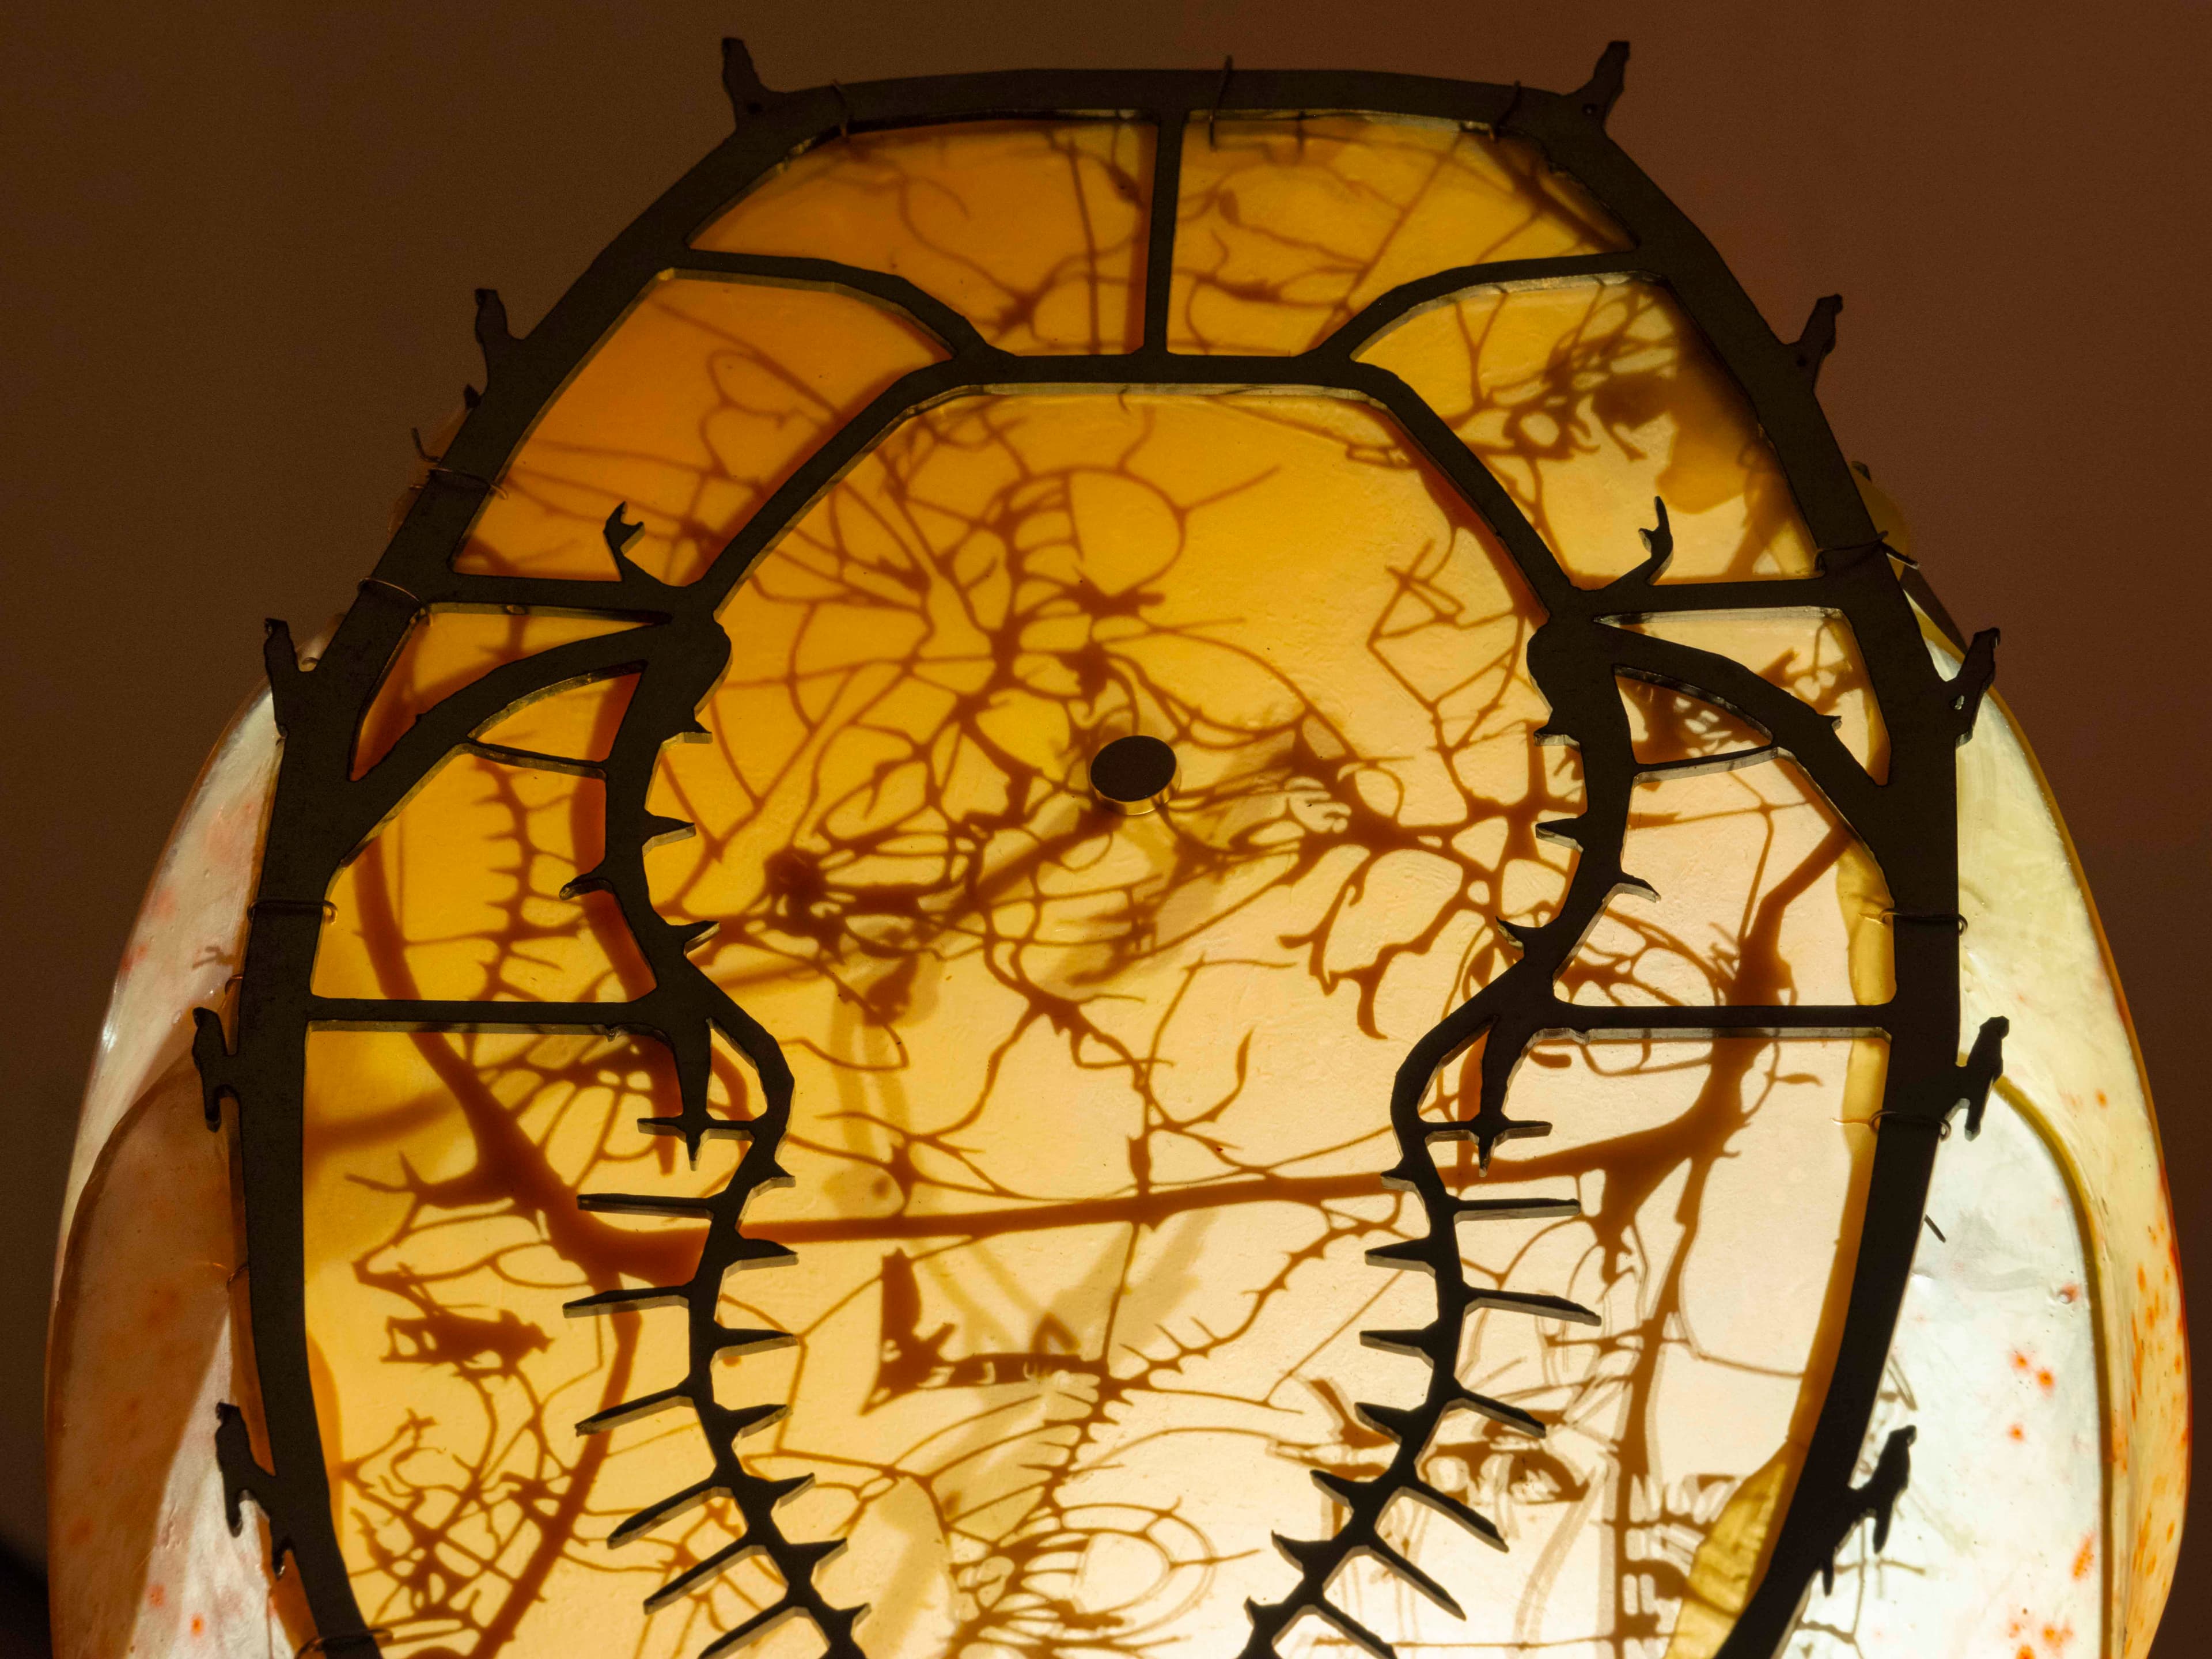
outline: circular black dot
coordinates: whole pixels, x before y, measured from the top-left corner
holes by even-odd
[[[1171,746],[1157,738],[1131,734],[1109,742],[1091,760],[1089,776],[1092,787],[1106,802],[1123,810],[1149,808],[1169,789],[1176,772],[1176,758]]]

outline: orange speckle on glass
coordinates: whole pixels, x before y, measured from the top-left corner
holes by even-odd
[[[149,1605],[157,1608],[162,1607],[166,1601],[166,1587],[161,1583],[156,1583],[148,1586],[147,1599]]]
[[[2008,1438],[2014,1442],[2023,1442],[2025,1438],[2024,1426],[2017,1423],[2011,1425],[2007,1431]]]
[[[196,1614],[190,1620],[190,1628],[191,1635],[196,1638],[203,1637],[205,1632],[205,1621],[204,1616]]]
[[[2095,1540],[2094,1534],[2085,1538],[2074,1560],[2071,1576],[2077,1580],[2086,1577],[2094,1565],[2095,1552]]]

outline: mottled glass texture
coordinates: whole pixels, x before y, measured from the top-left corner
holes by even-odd
[[[1414,315],[1358,354],[1405,379],[1497,477],[1577,583],[1595,586],[1628,572],[1644,556],[1636,530],[1650,523],[1653,499],[1667,502],[1675,550],[1662,580],[1687,580],[1809,575],[1814,551],[1780,468],[1738,389],[1671,297],[1645,283],[1596,281],[1536,288],[1480,289]]]

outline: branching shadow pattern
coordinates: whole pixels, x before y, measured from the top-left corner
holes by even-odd
[[[1404,1297],[1362,1285],[1337,1326],[1382,1366],[1325,1371],[1308,1390],[1331,1426],[1284,1434],[1231,1421],[1273,1464],[1303,1465],[1335,1508],[1279,1544],[1293,1575],[1249,1597],[1246,1655],[1293,1647],[1292,1630],[1394,1651],[1363,1613],[1403,1590],[1465,1611],[1414,1558],[1404,1499],[1502,1544],[1479,1491],[1593,1522],[1614,1556],[1605,1628],[1587,1633],[1647,1652],[1672,1618],[1653,1528],[1680,1521],[1644,1428],[1662,1350],[1694,1343],[1682,1297],[1688,1240],[1655,1250],[1649,1197],[1672,1183],[1686,1215],[1753,1124],[1786,1116],[1784,1049],[1887,1040],[1866,1194],[1871,1241],[1925,1194],[1926,1149],[1996,1070],[1996,1032],[1957,1065],[1948,750],[1971,732],[1994,640],[1984,638],[1955,682],[1935,676],[1883,550],[1814,524],[1807,571],[1764,580],[1672,583],[1667,507],[1647,530],[1644,558],[1601,586],[1581,586],[1484,460],[1401,376],[1355,355],[1396,322],[1462,289],[1663,264],[1678,292],[1706,251],[1644,203],[1634,256],[1574,255],[1428,272],[1400,283],[1291,357],[1179,357],[1163,349],[1173,191],[1154,185],[1145,346],[1127,358],[1016,358],[904,278],[786,256],[668,252],[665,203],[629,255],[728,277],[830,282],[903,310],[944,343],[795,465],[699,580],[673,586],[628,556],[635,526],[605,521],[611,580],[453,571],[448,562],[495,471],[468,429],[432,475],[380,574],[313,669],[271,629],[270,683],[288,742],[234,1047],[207,1016],[198,1053],[211,1110],[240,1102],[256,1272],[255,1340],[270,1404],[265,1467],[228,1427],[223,1442],[234,1494],[250,1492],[301,1564],[326,1647],[380,1635],[490,1654],[567,1569],[638,1540],[658,1555],[648,1609],[681,1603],[720,1653],[793,1620],[848,1655],[865,1608],[834,1583],[837,1529],[918,1495],[949,1552],[946,1650],[1153,1651],[1164,1628],[1085,1600],[1082,1562],[1098,1540],[1165,1563],[1164,1604],[1182,1610],[1249,1571],[1245,1541],[1214,1536],[1157,1498],[1093,1504],[1084,1487],[1143,1409],[1302,1304],[1302,1282],[1348,1283],[1343,1252],[1433,1281],[1412,1324],[1369,1316]],[[1379,602],[1331,611],[1415,721],[1410,742],[1370,744],[1324,679],[1284,669],[1256,641],[1285,617],[1255,605],[1173,614],[1199,524],[1274,475],[1228,476],[1210,489],[1165,489],[1140,459],[1181,404],[1338,452],[1342,471],[1409,479],[1445,529],[1372,566]],[[1903,1480],[1908,1433],[1863,1487],[1850,1484],[1893,1302],[1868,1247],[1831,1283],[1805,1448],[1758,1584],[1719,1651],[1772,1652],[1798,1596],[1861,1517],[1881,1516]],[[812,1334],[738,1269],[866,1255],[877,1359],[859,1413],[889,1419],[921,1396],[1014,1389],[1017,1409],[959,1404],[950,1428],[992,1444],[1003,1489],[931,1489],[947,1427],[836,1468],[802,1436],[808,1391],[731,1403],[724,1362],[806,1364]],[[1167,1034],[1218,966],[1299,997],[1353,991],[1360,1037],[1390,1044],[1387,1130],[1352,1099],[1287,1157],[1239,1117],[1261,1103],[1241,1042],[1226,1089],[1178,1091]],[[1706,994],[1651,977],[1635,950],[1585,960],[1583,942],[1623,894],[1638,795],[1720,775],[1735,794],[1697,810],[1745,819],[1767,851],[1716,935],[1668,940]],[[403,1136],[412,1115],[448,1119],[447,1166],[346,1177],[379,1206],[371,1231],[317,1261],[300,1105],[342,1073],[310,1056],[401,1029],[427,1080],[365,1138]],[[409,977],[419,933],[403,892],[408,814],[448,757],[484,769],[479,810],[502,819],[514,863],[492,872],[480,981],[426,988]],[[581,609],[635,623],[506,661],[423,710],[378,761],[352,776],[354,736],[400,639],[422,612],[472,605]],[[411,1414],[380,1444],[335,1461],[338,1389],[282,1287],[337,1265],[381,1316],[378,1364],[435,1371],[447,1397],[475,1402],[471,1454]],[[1880,713],[1888,775],[1879,782],[1838,731],[1826,690],[1623,623],[1675,612],[1782,606],[1845,617],[1863,653],[1868,703]],[[1501,1145],[1550,1133],[1514,1074],[1559,1037],[1623,1044],[1646,1071],[1686,1076],[1688,1098],[1636,1142],[1492,1164]],[[1182,1218],[1247,1205],[1302,1230],[1239,1289],[1243,1311],[1197,1331],[1138,1306]],[[1895,997],[1813,1003],[1798,997],[1787,915],[1860,856],[1887,882],[1874,915],[1829,919],[1847,950],[1893,919]],[[1120,1164],[1097,1190],[1056,1190],[1035,1124],[993,1128],[1042,1052],[1058,1077],[1127,1097]],[[966,975],[1006,1018],[951,1063],[974,1063],[967,1090],[885,1110],[929,973]],[[1191,774],[1175,809],[1108,836],[1075,786],[1100,738],[1154,729]],[[1054,1228],[1110,1234],[1085,1297],[994,1296],[939,1320],[945,1285]],[[595,681],[634,682],[603,759],[512,750],[482,735],[532,699]],[[1462,88],[1590,182],[1626,165],[1607,158],[1601,87],[1570,99]],[[489,306],[489,432],[566,378],[556,356],[596,299],[517,343]],[[375,995],[310,987],[332,878],[355,859],[351,939],[367,954]],[[1535,1384],[1484,1392],[1462,1379],[1504,1322],[1600,1328],[1538,1339]],[[1751,352],[1721,353],[1785,441],[1809,389]],[[1115,412],[1125,441],[1060,455],[1038,388]],[[628,1451],[682,1441],[696,1477],[617,1510]],[[1522,1400],[1605,1445],[1611,1471],[1492,1443],[1546,1423]],[[509,1294],[547,1290],[599,1334],[586,1372]],[[1661,686],[1746,725],[1750,748],[1715,750],[1717,716],[1623,700],[1620,681]],[[1470,1265],[1459,1223],[1534,1224],[1523,1244]],[[1157,179],[1175,179],[1194,98],[1158,109]],[[1263,921],[1274,955],[1210,954],[1219,919]],[[1540,1552],[1517,1629],[1501,1640],[1539,1640],[1555,1560]],[[769,1030],[778,1000],[826,995],[836,1020]],[[841,1109],[794,1121],[794,1056]],[[686,1188],[676,1165],[735,1142],[734,1167]],[[568,824],[565,885],[544,891],[547,824]],[[1542,1176],[1603,1187],[1586,1217],[1579,1198],[1512,1188]],[[1328,388],[1324,399],[1220,400],[1218,388]],[[1562,1254],[1583,1296],[1521,1286]],[[651,1368],[652,1310],[680,1316],[682,1335]],[[586,1390],[583,1445],[563,1444],[556,1417]],[[731,84],[742,112],[768,107],[739,64]],[[1705,331],[1743,336],[1712,288]],[[1476,595],[1453,562],[1488,567],[1497,592]],[[1095,554],[1081,533],[1103,512],[1117,531]],[[866,1195],[811,1217],[805,1193]],[[836,125],[823,94],[788,119]],[[1269,1407],[1291,1363],[1244,1397]]]

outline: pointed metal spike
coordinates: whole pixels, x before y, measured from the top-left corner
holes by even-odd
[[[1976,726],[1980,706],[1995,675],[1995,651],[2001,641],[2001,630],[1988,628],[1975,634],[1958,672],[1948,683],[1956,726],[1956,741],[1962,745],[1971,738]]]
[[[1420,1165],[1407,1158],[1386,1170],[1378,1177],[1385,1187],[1397,1190],[1411,1190],[1416,1188],[1422,1170]]]
[[[474,334],[484,357],[488,378],[496,380],[501,365],[517,343],[510,330],[507,312],[496,289],[481,287],[475,291]]]
[[[647,1596],[644,1605],[647,1613],[655,1612],[688,1595],[692,1589],[728,1568],[761,1552],[764,1547],[747,1537],[731,1542],[690,1567]]]
[[[1370,1655],[1371,1659],[1396,1659],[1396,1651],[1391,1644],[1324,1599],[1311,1603],[1312,1610],[1347,1639]]]
[[[637,1119],[635,1125],[641,1132],[652,1134],[705,1138],[724,1137],[750,1137],[755,1127],[750,1120],[729,1120],[710,1117],[700,1121],[679,1116],[658,1116]]]
[[[1543,1438],[1547,1431],[1547,1425],[1532,1414],[1521,1408],[1462,1387],[1452,1403],[1474,1411],[1498,1424],[1537,1438]]]
[[[200,1078],[204,1115],[207,1127],[212,1131],[221,1128],[221,1101],[225,1097],[238,1098],[229,1076],[229,1062],[233,1057],[219,1013],[210,1008],[197,1007],[192,1010],[194,1034],[191,1048],[192,1060]]]
[[[789,1620],[800,1615],[804,1609],[788,1600],[773,1605],[733,1627],[701,1650],[698,1659],[714,1659],[768,1634]]]
[[[648,1194],[594,1193],[577,1194],[577,1207],[586,1212],[652,1215],[705,1217],[714,1214],[714,1199]]]
[[[1399,1352],[1423,1358],[1431,1358],[1428,1346],[1433,1336],[1434,1327],[1419,1329],[1394,1329],[1364,1331],[1359,1338],[1363,1346],[1383,1351]]]
[[[633,1514],[608,1534],[608,1546],[617,1547],[674,1516],[723,1492],[720,1483],[709,1479],[678,1491],[672,1495]]]
[[[1981,1025],[1966,1060],[1958,1069],[1961,1081],[1960,1102],[1966,1107],[1966,1133],[1968,1139],[1978,1139],[1984,1115],[1989,1093],[2003,1070],[2002,1043],[2010,1029],[2008,1018],[1993,1016]]]
[[[1579,1216],[1583,1212],[1578,1198],[1476,1198],[1454,1200],[1455,1218],[1504,1219],[1561,1218]]]
[[[1586,84],[1570,96],[1585,115],[1602,126],[1625,87],[1625,70],[1630,56],[1629,42],[1616,40],[1607,46]]]
[[[576,1422],[574,1431],[580,1436],[590,1436],[655,1413],[673,1405],[689,1402],[689,1397],[680,1387],[663,1389],[604,1409]]]
[[[1279,1532],[1271,1534],[1272,1541],[1279,1552],[1294,1565],[1304,1570],[1310,1570],[1316,1563],[1329,1553],[1331,1547],[1328,1540],[1294,1540]]]
[[[688,1305],[688,1289],[681,1286],[648,1286],[608,1291],[568,1302],[563,1305],[563,1314],[571,1318],[608,1313],[627,1312],[653,1308]]]
[[[1402,1444],[1425,1443],[1433,1426],[1419,1411],[1359,1401],[1354,1405],[1354,1414],[1370,1427]]]
[[[590,892],[612,890],[612,880],[599,866],[572,878],[559,891],[558,896],[564,900],[574,899]]]
[[[718,920],[710,918],[686,923],[667,923],[670,936],[679,950],[686,951],[720,932],[720,923]]]
[[[1459,1500],[1449,1496],[1423,1481],[1413,1480],[1404,1487],[1407,1495],[1457,1523],[1481,1541],[1503,1553],[1507,1547],[1506,1540],[1492,1522]]]
[[[696,825],[692,822],[651,813],[641,815],[639,822],[644,845],[648,848],[688,837],[696,833]]]
[[[1532,942],[1542,930],[1543,924],[1528,924],[1517,922],[1501,917],[1492,919],[1494,926],[1525,952],[1530,946]]]
[[[1465,1610],[1441,1583],[1385,1541],[1376,1536],[1364,1545],[1364,1552],[1456,1619],[1465,1620]]]
[[[773,94],[763,84],[744,40],[732,36],[722,40],[722,82],[732,106],[733,117],[741,125],[747,118],[763,113]]]
[[[727,1442],[732,1443],[787,1417],[791,1407],[786,1403],[763,1403],[738,1407],[714,1407],[711,1413],[714,1429]]]
[[[1628,890],[1656,902],[1660,896],[1656,888],[1645,879],[1623,872],[1616,876],[1614,885],[1615,890]]]
[[[1416,1271],[1434,1274],[1438,1248],[1430,1238],[1403,1241],[1392,1245],[1373,1249],[1365,1253],[1366,1263],[1375,1267]]]
[[[1817,300],[1801,334],[1791,348],[1797,369],[1810,381],[1816,380],[1823,362],[1833,349],[1837,337],[1836,319],[1844,304],[1839,295],[1828,295]]]
[[[603,538],[611,553],[614,555],[619,563],[627,563],[626,550],[644,529],[643,524],[629,522],[626,519],[627,502],[617,505],[603,523]]]
[[[760,1352],[793,1345],[797,1340],[791,1334],[773,1328],[731,1328],[716,1327],[713,1346],[716,1352]]]
[[[1362,1483],[1354,1482],[1327,1470],[1316,1468],[1309,1471],[1313,1482],[1331,1499],[1347,1507],[1356,1507]]]
[[[1599,1315],[1578,1304],[1553,1296],[1492,1290],[1475,1291],[1471,1300],[1471,1306],[1519,1313],[1535,1317],[1553,1318],[1582,1325],[1598,1326],[1602,1322]]]
[[[735,1248],[733,1265],[742,1269],[781,1266],[796,1260],[796,1251],[770,1239],[748,1236],[739,1238]],[[788,1173],[771,1162],[765,1170],[758,1172],[754,1186],[764,1185],[779,1178],[788,1180]]]
[[[1534,833],[1540,837],[1577,846],[1584,846],[1593,827],[1584,817],[1539,822],[1534,827]]]

